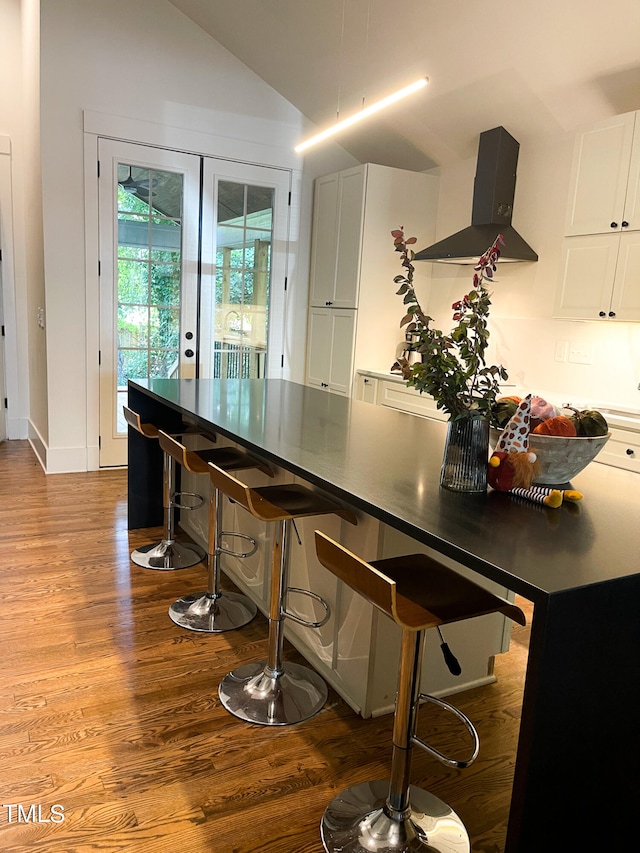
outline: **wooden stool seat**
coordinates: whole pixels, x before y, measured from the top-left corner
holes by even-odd
[[[277,524],[272,554],[270,578],[268,655],[267,660],[241,666],[227,674],[218,687],[222,704],[231,713],[247,722],[265,725],[288,725],[307,719],[319,711],[325,703],[328,693],[324,680],[314,670],[302,665],[282,660],[284,618],[289,618],[308,627],[319,627],[325,624],[330,615],[328,603],[311,591],[288,587],[289,545],[289,528],[295,518],[333,513],[356,525],[357,520],[354,514],[333,500],[305,486],[298,484],[281,484],[252,488],[214,464],[210,464],[210,476],[215,487],[260,520]],[[318,621],[310,622],[286,610],[285,601],[287,591],[310,596],[325,609],[325,617]]]
[[[320,562],[347,584],[394,620],[401,627],[417,631],[498,611],[521,624],[525,624],[525,617],[521,609],[469,580],[423,553],[366,562],[319,532],[316,538],[316,548]]]
[[[321,532],[316,530],[316,551],[321,564],[402,627],[402,643],[393,732],[393,747],[390,779],[360,783],[347,789],[333,799],[326,809],[321,824],[323,845],[327,853],[365,853],[374,849],[389,853],[470,853],[469,838],[462,821],[452,809],[432,794],[409,784],[412,747],[417,745],[447,765],[463,768],[475,761],[479,746],[477,732],[468,718],[447,702],[419,692],[425,630],[461,620],[498,612],[523,625],[526,621],[522,610],[425,554],[415,554],[366,562]],[[430,702],[453,714],[465,727],[474,742],[470,756],[462,760],[448,757],[419,738],[416,733],[419,701]]]
[[[190,495],[194,502],[190,504],[180,504],[178,494],[175,488],[175,469],[172,457],[163,450],[163,494],[164,528],[162,540],[158,543],[149,544],[136,549],[131,553],[131,560],[140,567],[158,570],[171,570],[187,568],[201,562],[205,554],[196,544],[189,542],[178,542],[175,538],[175,509],[179,506],[184,509],[194,509],[201,505],[203,499],[197,495]],[[139,414],[125,405],[123,411],[127,424],[146,438],[159,441],[160,431],[155,424],[142,422]],[[185,425],[178,434],[182,435],[198,433],[194,425]]]
[[[245,533],[222,530],[222,500],[218,489],[213,484],[209,505],[207,556],[208,582],[207,590],[184,595],[172,603],[169,609],[169,617],[181,627],[198,632],[219,633],[244,626],[254,618],[258,608],[248,597],[240,593],[220,590],[220,558],[223,553],[242,559],[250,556],[258,549],[255,540]],[[211,461],[222,470],[238,470],[257,469],[270,476],[274,474],[267,464],[239,448],[230,446],[192,450],[172,436],[160,431],[159,440],[161,448],[186,470],[198,475],[209,475]],[[235,550],[224,544],[230,537],[248,544],[243,551]]]

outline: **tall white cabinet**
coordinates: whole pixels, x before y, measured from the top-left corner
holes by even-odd
[[[355,371],[359,366],[388,371],[394,360],[396,346],[402,336],[399,324],[404,312],[393,278],[401,271],[398,254],[394,251],[391,231],[404,225],[406,235],[418,237],[417,250],[429,244],[434,240],[438,184],[434,176],[372,164],[365,164],[315,179],[306,376],[307,383],[335,393],[350,395]],[[428,264],[417,264],[416,287],[426,287]]]
[[[575,145],[567,212],[560,279],[554,315],[561,318],[640,322],[640,171],[640,112],[630,112],[604,120],[577,135]]]

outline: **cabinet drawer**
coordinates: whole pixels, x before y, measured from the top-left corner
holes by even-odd
[[[428,395],[419,392],[402,384],[391,382],[382,382],[379,397],[379,401],[381,405],[445,422],[448,418],[446,413],[437,409],[435,401]]]
[[[612,430],[611,437],[594,461],[640,473],[640,433],[627,432],[622,430]]]

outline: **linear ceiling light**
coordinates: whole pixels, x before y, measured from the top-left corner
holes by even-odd
[[[294,150],[297,152],[302,152],[311,146],[332,136],[346,128],[375,113],[385,108],[395,102],[417,91],[425,86],[428,82],[428,77],[423,77],[411,84],[397,91],[393,94],[376,102],[354,114],[338,122],[329,128],[319,133],[305,141],[297,145]]]

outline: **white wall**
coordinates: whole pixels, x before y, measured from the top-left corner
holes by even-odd
[[[513,225],[540,256],[537,263],[499,264],[492,300],[491,319],[491,360],[506,365],[511,380],[524,390],[549,396],[553,403],[598,404],[640,409],[640,324],[555,320],[552,315],[559,272],[574,134],[565,134],[536,148],[520,148]],[[436,240],[441,239],[470,224],[472,199],[476,160],[471,159],[439,171],[441,180]],[[432,283],[424,298],[440,329],[453,327],[451,304],[469,290],[473,268],[430,263]],[[593,347],[593,364],[585,365],[555,361],[556,344],[559,340]],[[407,234],[411,233],[411,225],[405,222]]]
[[[49,424],[46,470],[81,470],[94,465],[97,452],[97,420],[91,411],[97,377],[97,317],[92,316],[92,304],[97,302],[91,280],[85,293],[85,250],[98,236],[85,230],[83,183],[83,123],[87,111],[103,123],[111,115],[115,129],[135,123],[145,127],[156,143],[171,147],[177,137],[188,140],[188,150],[292,168],[301,197],[293,216],[290,280],[292,343],[290,362],[291,378],[302,379],[306,317],[311,178],[319,173],[353,163],[336,145],[316,161],[311,158],[305,164],[291,151],[307,125],[298,111],[165,0],[42,0],[42,75],[41,114],[47,333],[47,401]]]

